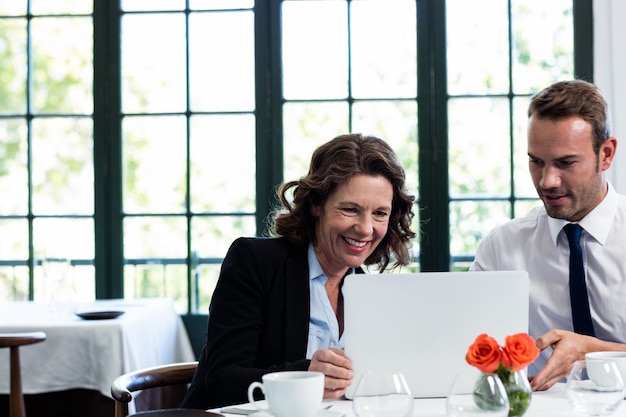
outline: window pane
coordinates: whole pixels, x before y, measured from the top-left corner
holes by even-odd
[[[94,223],[92,219],[36,218],[33,222],[33,241],[37,265],[35,272],[34,292],[33,296],[35,301],[66,300],[78,301],[82,302],[93,300],[95,296],[95,270],[93,265],[78,266],[78,262],[84,262],[93,263],[95,251],[94,246],[95,239],[94,230]],[[54,282],[44,273],[43,262],[44,258],[66,259],[71,263],[66,272],[65,279],[60,283]]]
[[[94,224],[93,219],[37,218],[33,222],[33,236],[35,255],[38,258],[48,257],[67,258],[71,260],[94,260]]]
[[[242,236],[256,236],[256,221],[253,215],[248,216],[194,216],[191,222],[192,244],[192,259],[195,266],[193,273],[194,282],[192,292],[199,294],[194,302],[198,305],[194,311],[206,314],[219,274],[221,260],[234,240]]]
[[[510,205],[508,201],[484,201],[480,202],[470,201],[450,202],[450,250],[452,256],[467,255],[474,255],[481,240],[495,227],[507,221],[510,219]]]
[[[514,204],[515,213],[514,217],[517,218],[521,217],[525,217],[532,209],[538,206],[543,206],[542,202],[537,198],[533,200],[521,200],[516,201],[515,206]]]
[[[467,99],[449,99],[449,179],[451,196],[485,195],[494,196],[510,196],[510,166],[511,162],[509,116],[509,105],[507,99],[495,98],[471,98]]]
[[[125,278],[124,287],[124,295],[126,299],[164,297],[173,299],[176,311],[181,312],[187,312],[187,267],[183,265],[170,265],[164,264],[159,261],[151,261],[146,264],[130,265],[126,265],[124,271]]]
[[[14,266],[0,266],[0,300],[5,301],[24,301],[28,300],[28,267]]]
[[[390,2],[377,0],[356,1],[351,4],[351,54],[352,96],[357,97],[377,98],[388,97],[413,97],[417,96],[416,19],[415,0],[408,0]]]
[[[185,10],[185,0],[121,0],[121,6],[122,10],[129,11],[166,11]]]
[[[44,265],[44,259],[38,259],[38,264],[35,269],[34,289],[35,287],[34,300],[38,302],[55,302],[49,306],[50,313],[58,312],[60,307],[59,303],[64,304],[70,308],[76,307],[78,303],[89,302],[95,300],[95,271],[93,265],[78,265],[76,261],[70,260],[70,265],[65,272],[64,277],[60,282],[55,281],[45,269]]]
[[[254,7],[254,0],[189,0],[189,6],[191,10],[209,10],[232,9],[250,8]],[[151,0],[144,0],[149,1]]]
[[[187,255],[187,225],[186,218],[182,216],[173,216],[169,217],[159,216],[153,216],[149,217],[127,217],[124,221],[124,254],[126,259],[140,259],[151,258],[174,259],[185,259]]]
[[[166,14],[134,15],[122,15],[122,105],[124,113],[159,112],[184,112],[186,108],[186,57],[185,18],[184,14],[164,13]]]
[[[284,118],[284,180],[296,179],[306,174],[314,149],[338,135],[348,132],[349,121],[348,106],[346,102],[331,102],[327,103],[288,103],[283,106]]]
[[[31,29],[32,33],[33,65],[32,81],[33,85],[32,104],[34,112],[45,113],[63,113],[92,114],[93,107],[93,34],[91,17],[57,17],[53,18],[36,18],[32,20]]]
[[[347,2],[341,1],[297,0],[299,1],[283,1],[282,6],[282,52],[283,74],[283,94],[287,99],[344,98],[348,96],[348,49],[347,26]]]
[[[82,303],[86,303],[95,300],[95,296],[96,292],[95,287],[95,269],[93,265],[72,265],[72,279],[73,289],[75,296],[75,300],[79,300]]]
[[[191,206],[193,212],[225,212],[242,211],[251,213],[255,212],[256,200],[256,177],[255,120],[252,115],[225,116],[194,116],[191,120],[191,149],[190,153],[191,163],[190,174]]]
[[[506,94],[509,90],[509,73],[508,12],[507,5],[509,0],[446,0],[446,4],[448,91],[451,95],[492,93],[497,94]],[[534,26],[529,32],[535,32]]]
[[[220,265],[203,265],[196,268],[198,291],[200,295],[198,301],[198,307],[197,311],[201,313],[206,313],[208,312],[212,294],[215,287],[216,286],[220,271]]]
[[[571,0],[512,0],[513,55],[513,83],[514,91],[518,94],[525,94],[534,92],[545,87],[558,80],[574,78],[573,71],[573,17]]]
[[[11,16],[22,15],[26,15],[27,9],[27,0],[12,0],[10,1],[6,1],[0,2],[0,15]]]
[[[398,156],[407,176],[406,181],[407,187],[411,193],[417,195],[418,185],[418,163],[417,118],[417,103],[413,101],[371,101],[369,102],[358,102],[353,105],[353,131],[380,137],[390,144]]]
[[[26,22],[24,19],[0,19],[0,113],[26,113],[26,77],[27,73],[22,69],[27,67]]]
[[[223,258],[231,244],[235,239],[241,236],[246,236],[250,237],[255,235],[256,227],[254,216],[195,216],[192,220],[192,252],[199,258]]]
[[[0,219],[0,236],[4,236],[0,241],[0,261],[17,260],[22,260],[24,261],[28,259],[28,223],[26,219]]]
[[[33,182],[33,212],[37,214],[84,214],[89,215],[94,214],[93,141],[92,135],[93,127],[92,119],[82,118],[35,118],[32,124],[33,137],[32,142]]]
[[[529,171],[527,147],[527,126],[528,120],[527,111],[530,101],[530,97],[520,97],[513,100],[514,134],[514,167],[515,197],[525,197],[536,198],[537,194],[532,181]]]
[[[200,13],[191,14],[189,19],[190,35],[190,82],[191,106],[194,111],[253,111],[255,105],[254,60],[254,16],[252,12],[222,12],[220,13]]]
[[[154,116],[152,117],[126,117],[123,122],[123,183],[124,211],[131,213],[143,213],[147,212],[160,213],[172,212],[179,213],[184,210],[187,191],[186,180],[186,163],[187,159],[186,148],[186,122],[184,116]]]
[[[31,13],[36,14],[87,14],[92,13],[93,7],[93,1],[85,0],[30,0],[31,8]],[[16,0],[11,0],[12,2]]]
[[[176,309],[180,312],[187,312],[187,267],[185,263],[187,255],[187,220],[184,216],[168,217],[158,217],[133,217],[124,219],[124,256],[127,264],[124,269],[124,298],[165,297],[172,298],[175,302]]]
[[[17,214],[27,215],[28,207],[28,191],[27,142],[27,130],[26,121],[22,119],[0,119],[0,196],[6,196],[0,199],[0,215]]]

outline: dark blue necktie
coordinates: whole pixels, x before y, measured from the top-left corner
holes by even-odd
[[[570,276],[569,280],[572,315],[574,331],[577,333],[591,336],[595,336],[594,328],[591,317],[587,289],[585,278],[582,249],[580,243],[580,238],[582,230],[581,225],[570,223],[564,226],[564,230],[568,238],[570,250]]]

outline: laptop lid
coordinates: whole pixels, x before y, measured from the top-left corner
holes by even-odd
[[[359,274],[346,276],[342,289],[344,300],[344,339],[346,356],[352,360],[355,376],[352,384],[346,391],[346,397],[351,399],[356,385],[362,373],[368,371],[398,371],[403,372],[414,398],[445,397],[457,373],[474,370],[465,360],[467,349],[479,334],[486,333],[494,337],[502,345],[507,335],[528,331],[529,295],[528,274],[524,271],[483,271],[479,272],[430,272],[407,274]]]

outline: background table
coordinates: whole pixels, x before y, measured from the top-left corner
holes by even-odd
[[[172,300],[163,298],[129,300],[104,300],[77,306],[80,311],[98,311],[119,310],[125,313],[117,318],[105,320],[85,320],[73,315],[58,317],[49,312],[47,303],[25,302],[10,302],[0,304],[0,332],[44,331],[48,336],[45,342],[20,349],[23,390],[25,394],[58,393],[69,390],[81,390],[96,391],[112,405],[110,390],[113,380],[120,375],[142,368],[176,362],[194,361],[195,357],[181,318],[175,311]],[[9,366],[8,349],[0,349],[0,393],[9,394]]]

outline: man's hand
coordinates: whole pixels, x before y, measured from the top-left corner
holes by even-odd
[[[540,391],[547,390],[563,378],[567,376],[576,360],[583,360],[587,352],[606,350],[626,350],[626,345],[609,342],[605,342],[593,337],[562,330],[552,330],[539,337],[536,341],[537,346],[541,350],[551,347],[553,352],[543,368],[533,377],[530,379],[531,387],[534,391]]]

